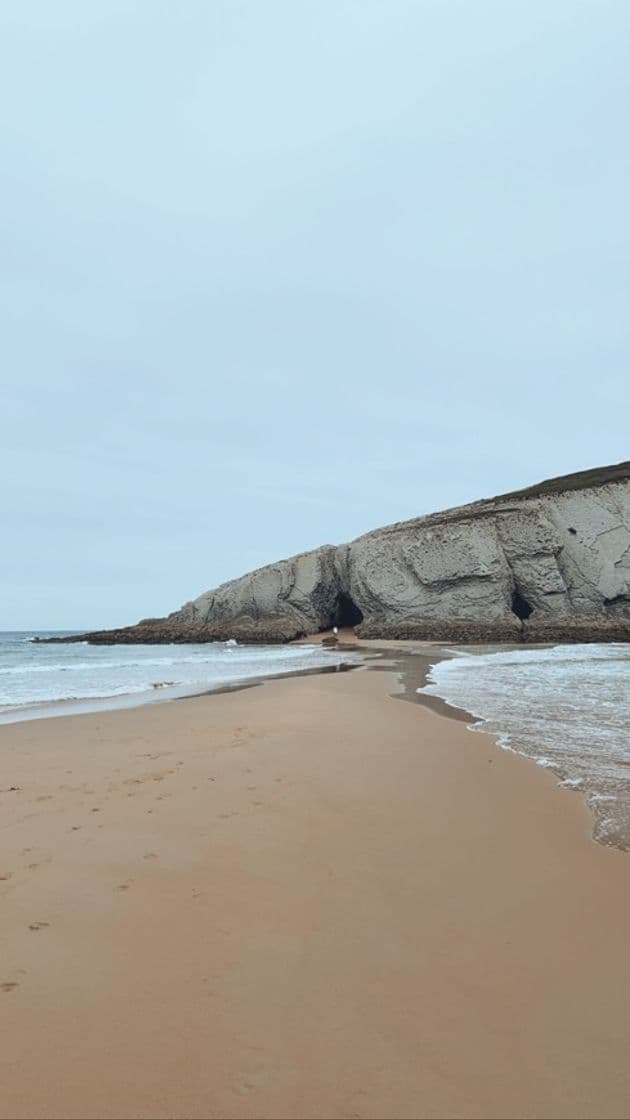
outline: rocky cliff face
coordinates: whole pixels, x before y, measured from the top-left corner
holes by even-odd
[[[93,641],[197,641],[233,637],[245,641],[284,641],[336,625],[354,624],[362,637],[434,638],[438,640],[630,640],[630,462],[545,482],[530,489],[382,528],[369,533],[347,545],[323,547],[260,569],[203,594],[163,620],[148,620],[126,630],[90,635]]]

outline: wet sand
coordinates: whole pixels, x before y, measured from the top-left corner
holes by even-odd
[[[96,1118],[325,1117],[627,1117],[630,1113],[630,1005],[628,953],[630,857],[593,844],[590,819],[579,796],[558,789],[553,777],[441,713],[393,697],[401,686],[382,664],[357,671],[270,682],[245,690],[132,709],[0,727],[2,834],[0,865],[0,1116]],[[413,668],[408,668],[407,692],[413,694]]]

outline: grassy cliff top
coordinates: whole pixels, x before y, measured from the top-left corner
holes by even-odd
[[[611,483],[624,481],[630,479],[630,460],[620,463],[603,467],[590,469],[546,480],[523,489],[502,494],[491,500],[497,500],[517,498],[534,497],[563,492],[586,489]]]

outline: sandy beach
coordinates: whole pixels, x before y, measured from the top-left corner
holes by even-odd
[[[630,1112],[630,1010],[628,953],[630,857],[593,843],[590,818],[579,796],[559,789],[554,777],[437,710],[401,700],[398,676],[379,665],[348,672],[280,680],[243,690],[138,708],[22,723],[0,728],[2,762],[0,1115],[5,1118],[230,1118],[627,1117]],[[407,671],[421,684],[423,661]]]

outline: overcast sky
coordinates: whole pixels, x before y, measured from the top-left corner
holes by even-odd
[[[630,5],[626,1],[344,0],[171,0],[4,0],[0,6],[1,232],[0,358],[1,362],[0,629],[113,625],[167,612],[209,587],[266,562],[325,543],[347,540],[370,528],[565,473],[630,457],[629,221]]]

